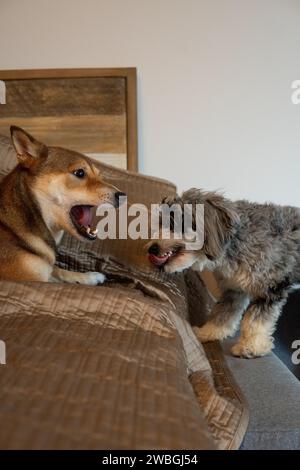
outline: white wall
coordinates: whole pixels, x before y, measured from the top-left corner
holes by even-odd
[[[44,0],[0,0],[0,68],[84,67],[137,66],[139,78],[139,146],[141,171],[174,180],[181,189],[196,186],[210,189],[223,188],[233,199],[246,197],[262,201],[267,200],[300,205],[300,107],[292,104],[290,98],[292,81],[300,78],[300,2],[295,0]]]

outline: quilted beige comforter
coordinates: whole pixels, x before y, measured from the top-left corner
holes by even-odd
[[[0,282],[0,338],[6,345],[6,365],[0,365],[0,449],[233,449],[239,447],[247,426],[247,408],[225,365],[217,342],[204,349],[195,336],[189,321],[190,315],[202,321],[210,301],[204,286],[196,273],[174,276],[158,273],[149,266],[143,250],[144,241],[117,240],[84,244],[66,236],[59,250],[58,263],[67,268],[79,270],[103,270],[110,280],[103,286],[91,287],[61,284]],[[175,191],[173,186],[165,182],[128,173],[100,165],[106,177],[129,195],[129,202],[158,202],[162,196]],[[14,155],[7,140],[0,137],[0,172],[5,173],[14,163]]]

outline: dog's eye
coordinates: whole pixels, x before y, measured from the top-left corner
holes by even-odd
[[[84,169],[78,169],[73,172],[73,173],[77,178],[81,178],[81,179],[85,177],[85,173],[86,174]]]

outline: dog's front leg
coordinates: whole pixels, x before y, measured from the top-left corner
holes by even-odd
[[[195,328],[195,333],[201,342],[205,342],[217,340],[221,340],[234,335],[239,325],[241,317],[249,301],[247,295],[240,291],[227,290],[222,295],[219,301],[215,304],[208,321],[202,328]]]
[[[54,266],[52,274],[53,280],[55,282],[59,281],[69,283],[73,283],[89,285],[93,285],[102,284],[105,280],[105,275],[101,273],[97,272],[89,272],[83,273],[65,270],[58,267]]]
[[[251,302],[244,316],[241,327],[241,334],[239,340],[231,349],[232,354],[236,356],[248,358],[263,356],[269,353],[273,349],[274,345],[273,343],[274,339],[272,335],[275,330],[277,320],[281,312],[283,306],[286,301],[285,298],[274,302],[266,299],[258,299],[255,301]]]

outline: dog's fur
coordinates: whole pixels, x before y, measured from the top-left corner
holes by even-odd
[[[18,165],[2,181],[0,187],[0,278],[9,280],[40,281],[58,280],[66,282],[88,284],[94,285],[103,282],[105,278],[102,273],[80,273],[63,270],[55,266],[56,246],[60,241],[65,230],[74,236],[82,240],[93,237],[81,233],[77,229],[71,216],[73,206],[97,206],[103,203],[118,205],[117,196],[121,194],[118,189],[103,181],[99,171],[90,159],[78,153],[65,149],[46,146],[18,127],[12,126],[11,131],[12,139],[18,158]],[[84,177],[80,178],[73,173],[80,169],[84,171]]]
[[[216,304],[206,324],[197,331],[201,342],[221,340],[236,333],[243,314],[240,338],[231,350],[234,355],[248,358],[265,355],[273,349],[273,334],[277,320],[286,301],[288,294],[300,281],[300,209],[288,206],[284,207],[272,204],[257,204],[246,201],[231,202],[218,193],[201,191],[195,188],[183,193],[182,197],[164,201],[171,205],[175,203],[204,204],[204,245],[199,251],[187,250],[185,240],[159,240],[150,244],[149,253],[158,258],[167,252],[173,253],[161,267],[167,273],[177,272],[192,266],[196,269],[208,269],[214,272],[222,291],[222,296]]]

